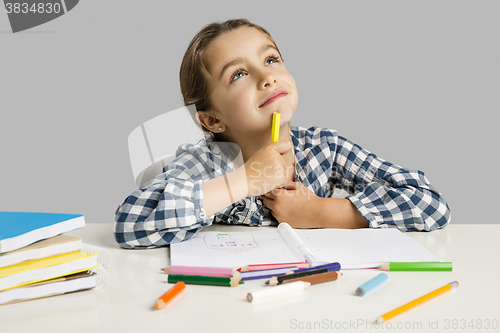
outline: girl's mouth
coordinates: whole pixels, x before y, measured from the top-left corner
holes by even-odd
[[[270,104],[276,100],[287,95],[288,94],[285,90],[281,89],[279,89],[269,94],[260,105],[259,108],[264,107]]]

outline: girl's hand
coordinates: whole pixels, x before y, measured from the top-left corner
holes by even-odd
[[[293,169],[287,168],[287,164],[283,155],[290,151],[292,147],[290,141],[286,140],[281,140],[270,144],[258,150],[244,165],[247,180],[248,196],[254,196],[264,194],[276,188],[282,187],[287,184],[289,173],[294,171]]]
[[[295,182],[291,182],[282,188],[277,188],[268,193],[260,196],[263,201],[264,205],[272,211],[273,215],[280,223],[287,222],[293,228],[321,228],[320,220],[317,217],[318,212],[321,211],[320,203],[322,198],[319,197],[313,192],[300,183]]]

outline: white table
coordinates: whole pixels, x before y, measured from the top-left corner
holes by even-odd
[[[173,285],[166,283],[167,275],[160,270],[169,264],[169,248],[142,250],[124,250],[114,242],[111,224],[88,224],[85,228],[69,233],[82,238],[83,242],[109,249],[114,259],[107,271],[111,279],[108,285],[100,289],[8,305],[0,306],[0,332],[224,332],[232,330],[239,332],[332,332],[336,331],[359,332],[376,332],[385,331],[373,324],[378,316],[455,280],[460,282],[459,288],[426,303],[389,321],[390,332],[500,332],[500,292],[497,286],[500,274],[498,255],[500,251],[500,225],[451,225],[442,230],[426,233],[406,233],[420,243],[444,261],[453,261],[453,272],[388,272],[389,279],[384,286],[363,297],[354,296],[355,288],[381,272],[377,270],[343,270],[344,275],[337,281],[312,286],[303,293],[281,300],[257,304],[246,302],[246,293],[264,288],[264,280],[253,280],[234,288],[188,285],[183,293],[161,310],[153,310],[155,300]],[[206,229],[213,231],[247,231],[249,227],[218,225]]]

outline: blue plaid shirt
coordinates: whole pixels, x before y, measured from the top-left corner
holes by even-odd
[[[331,197],[337,189],[343,189],[349,194],[347,198],[352,202],[372,228],[396,227],[402,231],[431,231],[446,226],[450,220],[450,210],[440,193],[429,183],[422,171],[405,169],[384,160],[339,135],[333,130],[315,127],[305,128],[291,126],[290,133],[296,157],[296,180],[320,197]],[[165,167],[163,172],[127,197],[116,211],[114,230],[116,240],[123,248],[144,248],[164,246],[168,244],[188,240],[203,228],[214,223],[241,224],[256,226],[278,225],[277,221],[259,197],[247,197],[209,217],[204,211],[202,182],[235,170],[229,159],[214,152],[211,145],[212,140],[200,140],[197,144],[185,144],[179,147],[174,161]]]

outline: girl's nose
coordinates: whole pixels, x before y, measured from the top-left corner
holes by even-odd
[[[275,76],[271,73],[267,71],[263,71],[261,75],[261,78],[259,84],[259,88],[262,89],[269,88],[267,87],[271,86],[275,85],[277,81]]]

